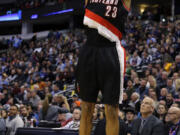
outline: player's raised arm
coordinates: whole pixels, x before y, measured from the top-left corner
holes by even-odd
[[[126,7],[129,9],[131,8],[131,0],[123,0]]]
[[[87,5],[88,1],[89,0],[85,0],[85,7]]]

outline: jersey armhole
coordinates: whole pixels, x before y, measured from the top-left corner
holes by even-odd
[[[125,9],[129,12],[131,8],[131,6],[128,7],[124,1],[126,0],[121,0]]]

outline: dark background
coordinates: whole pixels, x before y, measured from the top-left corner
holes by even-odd
[[[37,8],[25,9],[21,9],[22,11],[22,20],[18,21],[0,22],[0,26],[1,32],[0,30],[0,35],[9,34],[20,34],[21,32],[21,27],[23,22],[27,22],[33,24],[33,32],[36,32],[46,30],[54,30],[67,29],[71,24],[73,27],[77,27],[81,28],[82,27],[82,23],[84,11],[84,1],[82,0],[66,0],[65,3],[52,6],[42,6]],[[142,4],[146,5],[149,7],[145,9],[151,11],[156,11],[158,15],[162,15],[169,16],[171,15],[171,4],[172,0],[132,0],[132,11],[135,12],[139,12]],[[19,0],[0,0],[0,15],[4,15],[8,12],[6,11],[10,11],[13,13],[17,12],[20,8],[11,8],[13,7],[17,7],[18,3]],[[42,15],[47,13],[54,12],[66,9],[70,9],[73,8],[74,12],[67,13],[45,17]],[[176,15],[180,14],[180,0],[175,0],[175,11]],[[30,19],[33,14],[38,14],[39,18],[37,19],[32,20]]]

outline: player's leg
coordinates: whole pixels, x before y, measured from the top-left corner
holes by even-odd
[[[118,56],[118,52],[116,48],[116,43],[105,41],[103,42],[105,42],[103,47],[98,50],[98,57],[97,55],[98,60],[97,64],[96,64],[98,68],[98,81],[99,87],[102,93],[102,103],[106,104],[105,105],[106,126],[106,135],[119,135],[119,120],[118,115],[119,105],[118,107],[120,96],[120,72],[120,61]]]
[[[106,103],[105,108],[106,124],[106,135],[119,135],[119,124],[118,111],[119,107],[118,109],[118,105],[107,105]]]
[[[82,109],[80,124],[79,135],[89,135],[91,134],[92,124],[93,113],[94,111],[95,103],[93,103],[82,101],[81,107]]]
[[[97,99],[98,91],[96,83],[96,76],[95,69],[96,67],[95,62],[95,58],[96,48],[89,43],[89,40],[82,48],[79,57],[79,59],[76,72],[77,80],[79,86],[79,90],[78,92],[79,96],[82,100],[81,107],[82,112],[81,113],[80,127],[79,131],[79,135],[89,135],[91,134],[92,124],[93,110],[94,112],[95,103]]]

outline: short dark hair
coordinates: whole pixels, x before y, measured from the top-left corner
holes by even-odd
[[[125,111],[125,113],[131,112],[132,114],[136,114],[135,108],[131,107],[127,107],[124,111]]]
[[[12,107],[16,107],[17,109],[17,111],[19,111],[19,107],[15,104],[10,106]]]
[[[74,108],[73,111],[76,109],[77,109],[81,111],[81,107],[78,106]]]

